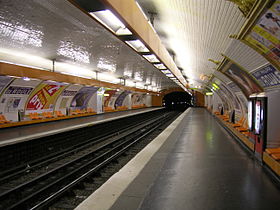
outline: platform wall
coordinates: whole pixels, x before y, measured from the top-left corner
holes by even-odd
[[[152,105],[152,96],[143,93],[130,91],[126,90],[114,89],[103,87],[86,86],[74,84],[54,82],[55,81],[44,81],[36,79],[22,78],[7,76],[0,76],[0,114],[5,116],[6,119],[13,122],[28,120],[28,115],[35,112],[41,115],[44,112],[48,112],[61,111],[62,114],[67,115],[71,115],[72,112],[79,110],[83,111],[89,108],[93,109],[97,113],[105,112],[108,107],[113,111],[149,107]]]

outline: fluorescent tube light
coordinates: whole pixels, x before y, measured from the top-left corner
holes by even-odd
[[[161,70],[162,73],[166,74],[167,73],[171,73],[171,71],[169,70]]]
[[[168,77],[173,77],[175,76],[171,73],[164,74]]]
[[[132,40],[130,41],[125,41],[128,45],[132,47],[135,51],[140,52],[149,52],[149,49],[139,40]]]
[[[152,63],[156,62],[160,62],[157,57],[153,54],[149,55],[143,55],[144,58],[148,60],[148,61]]]
[[[101,10],[103,11],[91,12],[90,15],[91,15],[98,21],[110,30],[117,35],[132,35],[132,32],[128,29],[126,27],[110,10]]]
[[[119,84],[119,79],[108,73],[99,73],[98,76],[98,80],[108,82],[117,84],[118,82]]]
[[[156,68],[161,70],[162,69],[166,69],[166,66],[163,64],[154,64],[154,65]]]

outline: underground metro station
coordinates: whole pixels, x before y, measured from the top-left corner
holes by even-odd
[[[280,210],[280,95],[280,0],[23,0],[0,0],[0,209],[97,210]]]

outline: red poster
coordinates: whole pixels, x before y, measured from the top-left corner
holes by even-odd
[[[43,90],[40,90],[36,93],[35,94],[28,102],[27,107],[28,110],[38,110],[43,109],[44,105],[46,104],[47,100],[44,94]]]
[[[38,86],[37,86],[36,90],[32,93],[27,102],[26,107],[27,110],[35,110],[48,109],[53,108],[55,101],[59,94],[63,91],[66,86],[58,84],[59,83],[55,84],[43,83]]]

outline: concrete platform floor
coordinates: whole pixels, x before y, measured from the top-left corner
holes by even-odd
[[[162,145],[141,169],[139,173],[134,173],[133,181],[129,182],[131,178],[127,176],[138,167],[134,164],[133,160],[103,186],[77,209],[100,209],[123,210],[213,210],[276,210],[280,209],[280,191],[274,184],[264,170],[218,123],[205,109],[195,108],[191,108],[184,116],[177,125],[173,128],[173,132],[167,134],[166,140],[162,141]],[[145,158],[145,151],[134,158],[140,160]],[[153,144],[144,149],[145,150],[151,150],[154,146]],[[120,194],[120,190],[113,190],[121,188],[125,186],[124,190]],[[164,132],[160,138],[164,138]]]

